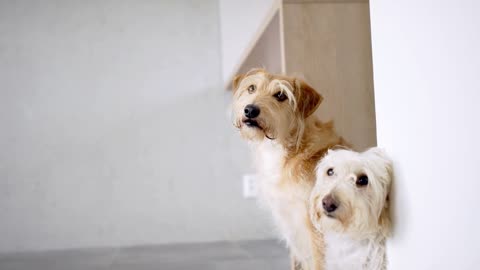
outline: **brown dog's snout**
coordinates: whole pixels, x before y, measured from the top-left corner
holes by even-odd
[[[322,205],[325,211],[329,213],[333,212],[337,209],[339,205],[337,201],[335,200],[333,196],[329,194],[330,195],[325,196],[322,201]]]
[[[249,118],[250,119],[256,118],[260,113],[260,108],[257,106],[253,104],[247,104],[244,109],[244,113],[245,117]]]

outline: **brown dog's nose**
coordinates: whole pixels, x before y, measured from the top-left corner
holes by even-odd
[[[248,119],[256,118],[260,113],[260,108],[255,105],[251,104],[247,105],[246,105],[244,109],[244,113],[245,117],[250,118]]]
[[[335,199],[330,195],[328,195],[324,197],[322,201],[322,205],[325,211],[329,213],[333,212],[338,208],[338,204]]]

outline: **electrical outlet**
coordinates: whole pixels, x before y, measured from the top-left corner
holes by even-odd
[[[254,174],[250,174],[246,175],[243,175],[243,194],[244,198],[255,198],[257,195],[257,176]]]

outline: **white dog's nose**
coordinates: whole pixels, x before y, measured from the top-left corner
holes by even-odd
[[[322,201],[322,205],[325,211],[326,211],[329,213],[333,212],[338,208],[338,204],[334,198],[329,194],[330,195],[325,196]]]

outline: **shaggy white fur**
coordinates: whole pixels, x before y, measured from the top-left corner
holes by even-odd
[[[371,270],[386,269],[387,264],[385,246],[385,241],[390,229],[390,222],[388,210],[388,196],[392,179],[392,162],[380,148],[372,148],[362,153],[346,150],[330,150],[317,167],[317,181],[311,195],[311,205],[310,209],[312,221],[317,230],[324,234],[326,249],[325,257],[327,270],[339,269],[358,269]]]
[[[264,207],[271,210],[275,223],[280,234],[299,261],[306,262],[312,259],[312,255],[310,242],[311,240],[307,226],[304,221],[308,214],[304,201],[305,194],[298,190],[291,190],[288,193],[284,192],[282,187],[279,183],[281,179],[282,167],[285,157],[285,151],[281,145],[274,141],[265,140],[262,142],[254,145],[256,155],[255,159],[261,181],[259,181],[259,203]]]

